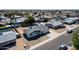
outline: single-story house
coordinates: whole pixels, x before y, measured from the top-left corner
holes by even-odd
[[[0,18],[0,25],[6,25],[8,22],[9,24],[11,19],[3,16],[2,16]]]
[[[8,25],[11,21],[11,19],[6,17],[5,20],[6,18],[6,22]]]
[[[50,15],[51,16],[47,15],[49,16],[45,15],[44,14],[44,18],[52,19],[53,17]]]
[[[64,23],[70,25],[76,23],[76,22],[75,18],[66,18],[64,21]]]
[[[59,16],[55,16],[55,17],[52,18],[54,19],[58,19],[56,20],[64,19],[64,18]]]
[[[26,21],[24,20],[28,18],[22,17],[20,18],[16,18],[11,21],[11,23],[15,23],[19,24],[23,22],[24,21]]]
[[[6,19],[0,17],[0,25],[6,25]]]
[[[12,15],[14,16],[11,16],[11,18],[21,18],[21,16],[16,15]]]
[[[39,23],[44,21],[44,19],[42,19],[39,17],[34,17],[35,21]]]
[[[13,33],[13,31],[9,29],[4,29],[6,30],[0,30],[0,47],[4,46],[8,44],[10,44],[14,42],[16,42],[16,35],[14,31]]]
[[[52,20],[46,23],[46,25],[47,27],[55,29],[62,28],[64,28],[65,27],[63,23],[59,21],[56,21]]]
[[[41,25],[37,26],[32,26],[27,29],[24,34],[25,34],[25,36],[29,39],[34,38],[38,36],[44,35],[48,33],[49,33],[49,31],[48,27],[47,27],[44,25]]]
[[[77,24],[78,22],[79,24],[79,17],[74,17]]]

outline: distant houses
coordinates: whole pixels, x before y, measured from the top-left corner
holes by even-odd
[[[32,26],[25,30],[27,31],[24,33],[27,38],[29,39],[34,38],[38,36],[44,35],[48,33],[49,33],[49,31],[48,27],[47,27],[44,25],[41,25],[37,26]]]

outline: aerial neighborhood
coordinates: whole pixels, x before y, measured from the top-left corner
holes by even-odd
[[[0,10],[0,50],[78,50],[79,48],[79,10]]]

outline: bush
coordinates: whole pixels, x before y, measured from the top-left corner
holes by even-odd
[[[44,18],[44,22],[48,22],[48,18]]]
[[[78,32],[74,32],[72,36],[72,41],[71,41],[74,48],[78,50],[79,50],[79,36]]]
[[[65,16],[70,17],[70,15],[68,14]]]

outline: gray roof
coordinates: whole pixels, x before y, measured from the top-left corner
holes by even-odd
[[[3,32],[0,36],[0,43],[9,42],[7,41],[15,40],[16,39],[16,35],[13,31],[9,31],[7,32]]]
[[[68,18],[64,20],[66,21],[65,22],[71,23],[72,22],[76,20],[73,18]]]
[[[64,20],[60,19],[53,19],[49,21],[52,22],[54,21],[63,23]]]
[[[48,27],[44,26],[46,25],[41,25],[39,26],[35,26],[29,27],[26,31],[27,36],[28,35],[34,31],[37,30],[45,32],[48,32]]]
[[[57,26],[63,24],[63,23],[54,19],[52,20],[51,20],[48,22],[54,26]]]
[[[25,21],[26,18],[21,17],[23,18],[18,18],[11,21],[12,22],[16,22],[14,23],[18,22],[22,22]]]
[[[51,23],[55,26],[62,25],[62,23],[57,21],[55,21]]]

